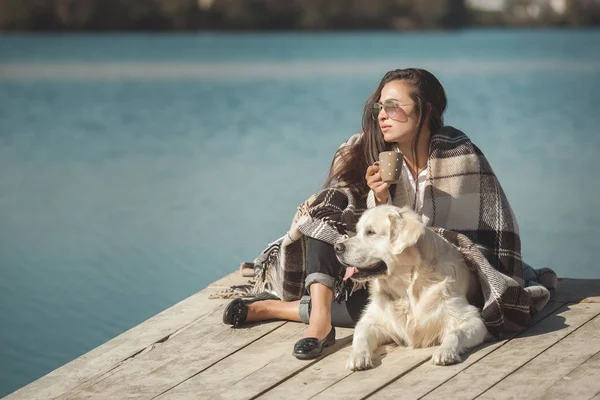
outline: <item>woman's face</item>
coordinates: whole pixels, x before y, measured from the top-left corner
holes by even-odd
[[[415,110],[416,106],[410,95],[412,89],[410,84],[402,80],[396,80],[387,83],[383,88],[378,102],[379,112],[376,117],[380,129],[386,142],[390,143],[394,142],[399,144],[402,147],[410,146],[416,131],[418,120],[418,116]]]

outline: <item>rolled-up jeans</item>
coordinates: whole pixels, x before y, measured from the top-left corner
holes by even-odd
[[[310,294],[310,285],[317,283],[323,284],[332,290],[336,287],[336,283],[342,278],[342,272],[345,268],[337,259],[334,249],[332,245],[322,241],[307,237],[306,274],[305,287]],[[353,328],[359,319],[368,300],[368,291],[365,289],[360,289],[355,291],[346,298],[343,298],[340,302],[333,300],[331,308],[332,322],[332,326]],[[300,317],[303,322],[308,323],[311,309],[311,302],[310,295],[306,295],[301,298],[299,309]]]

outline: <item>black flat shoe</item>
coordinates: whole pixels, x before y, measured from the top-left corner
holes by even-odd
[[[334,326],[325,338],[320,341],[316,338],[312,337],[300,339],[294,346],[293,353],[292,353],[296,358],[305,360],[312,359],[319,357],[322,353],[324,348],[328,347],[334,344],[336,335]]]
[[[281,300],[276,296],[267,292],[261,292],[256,297],[249,299],[245,299],[237,298],[230,302],[225,309],[223,315],[223,323],[237,327],[243,325],[247,317],[248,311],[247,303],[248,304],[258,301],[269,300]]]

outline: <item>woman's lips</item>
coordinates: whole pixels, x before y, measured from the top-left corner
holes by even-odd
[[[389,125],[382,125],[381,127],[380,125],[381,131],[386,131],[390,129],[392,127]]]

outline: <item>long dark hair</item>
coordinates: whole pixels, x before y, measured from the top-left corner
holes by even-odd
[[[437,78],[426,70],[413,68],[390,70],[384,75],[377,88],[365,102],[362,120],[362,138],[357,144],[345,146],[339,149],[334,158],[324,187],[337,186],[349,188],[358,192],[359,196],[366,196],[369,190],[365,177],[367,167],[376,161],[380,152],[392,150],[393,144],[385,142],[377,121],[372,118],[372,107],[380,98],[382,89],[387,83],[398,80],[408,81],[412,87],[411,97],[415,104],[415,109],[418,116],[418,122],[412,144],[413,159],[418,166],[417,153],[417,148],[423,127],[427,122],[432,136],[443,126],[443,114],[447,105],[445,90]]]

